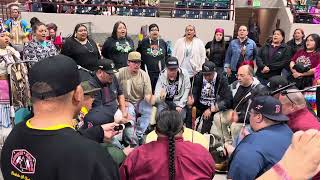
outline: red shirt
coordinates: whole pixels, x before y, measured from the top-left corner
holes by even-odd
[[[320,53],[318,52],[313,52],[309,53],[304,50],[299,50],[301,51],[296,52],[292,58],[291,60],[296,63],[300,62],[301,63],[306,67],[310,67],[311,69],[317,67],[320,61]]]
[[[292,130],[294,132],[301,130],[304,131],[311,129],[313,129],[320,130],[320,123],[316,117],[306,108],[304,108],[288,115],[289,118],[288,125]]]
[[[166,137],[157,138],[158,140],[143,145],[134,150],[126,159],[120,168],[120,174],[121,180],[140,180],[144,179],[161,180],[169,179],[168,148],[168,142]],[[213,178],[215,171],[215,163],[210,153],[205,148],[198,144],[194,144],[188,141],[183,141],[183,137],[178,137],[180,138],[176,138],[175,145],[175,179],[192,180],[200,179],[205,180],[210,180]]]

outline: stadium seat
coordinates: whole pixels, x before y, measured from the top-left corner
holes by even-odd
[[[202,3],[200,2],[189,2],[188,4],[188,8],[199,9],[201,8]]]
[[[229,9],[229,1],[228,3],[226,2],[215,2],[215,8],[218,9]]]
[[[187,2],[186,2],[179,1],[175,2],[175,7],[178,8],[187,8],[187,4],[188,6]]]
[[[118,7],[116,13],[117,15],[124,16],[130,16],[130,9],[126,7]]]
[[[214,19],[214,12],[210,11],[202,11],[202,15],[201,18],[204,19]]]
[[[158,10],[153,8],[146,8],[144,14],[145,17],[156,17],[157,15]]]
[[[193,11],[187,11],[186,16],[186,18],[193,19],[200,19],[200,11],[195,11],[191,10]]]
[[[143,16],[144,10],[143,8],[132,8],[131,11],[131,15],[134,16]]]
[[[205,2],[207,3],[203,3],[202,8],[205,9],[214,9],[214,3],[210,2]]]
[[[174,10],[172,14],[172,17],[179,18],[185,18],[186,16],[186,10]]]

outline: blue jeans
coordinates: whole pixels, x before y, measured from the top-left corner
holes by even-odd
[[[171,107],[168,103],[164,102],[161,102],[157,104],[157,115],[158,117],[159,113],[165,109],[169,109],[168,108],[172,110],[174,108],[175,111],[176,106],[171,103]],[[186,108],[185,106],[183,109],[182,107],[182,110],[180,114],[183,120],[186,118],[186,111],[187,113]],[[172,107],[173,106],[175,107]]]
[[[143,144],[143,137],[144,133],[147,129],[151,118],[152,110],[152,106],[144,100],[141,101],[140,101],[135,105],[131,104],[133,103],[128,103],[128,114],[131,118],[130,121],[132,126],[128,127],[126,127],[123,131],[123,135],[122,139],[125,143],[135,147],[140,145]],[[111,143],[121,149],[125,148],[124,147],[120,142],[122,140],[118,138],[120,137],[114,137]]]

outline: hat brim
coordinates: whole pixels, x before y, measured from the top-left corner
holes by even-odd
[[[216,71],[212,70],[214,71],[208,71],[204,72],[206,71],[200,71],[204,74],[214,73]]]
[[[100,88],[95,88],[88,90],[84,91],[84,93],[85,95],[91,93],[96,92],[102,89]]]
[[[141,62],[143,60],[139,59],[132,59],[127,61],[137,62]]]
[[[179,68],[179,65],[172,65],[168,66],[167,64],[167,68],[170,69],[175,69]]]
[[[104,70],[106,73],[111,74],[117,73],[119,71],[116,69],[112,69],[114,70]]]
[[[280,122],[284,121],[283,122],[290,120],[289,119],[286,115],[281,114],[275,115],[262,114],[262,115],[271,120],[276,121],[282,121]]]

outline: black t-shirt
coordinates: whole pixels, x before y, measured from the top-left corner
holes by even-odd
[[[56,130],[39,130],[28,128],[25,122],[16,125],[6,140],[1,153],[1,168],[4,179],[9,180],[25,179],[36,180],[110,180],[119,179],[119,175],[118,168],[108,152],[106,151],[97,143],[79,135],[76,131],[68,127]]]
[[[100,58],[100,54],[96,44],[92,39],[88,39],[87,43],[84,46],[72,37],[69,37],[63,45],[61,52],[61,53],[74,59],[77,64],[87,69],[92,70],[96,70],[97,66],[98,66],[97,63]]]
[[[114,39],[113,37],[109,37],[105,42],[102,48],[102,54],[105,58],[113,60],[117,69],[119,69],[127,66],[128,56],[129,53],[134,50],[134,43],[132,39],[128,37],[127,38],[119,39]]]
[[[166,42],[162,39],[156,40],[151,40],[148,38],[146,38],[142,40],[137,49],[137,51],[141,53],[142,64],[141,68],[145,70],[145,64],[149,73],[158,73],[165,68],[165,59],[167,56],[167,46]],[[161,70],[158,68],[161,67]]]
[[[252,88],[251,86],[247,87],[241,86],[240,85],[234,97],[233,108],[235,108],[241,100],[241,99],[247,95]]]
[[[175,80],[168,80],[169,84],[167,87],[166,92],[166,99],[164,100],[169,101],[173,101],[174,97],[174,96],[178,94],[178,90],[179,78],[179,71],[178,74]]]

